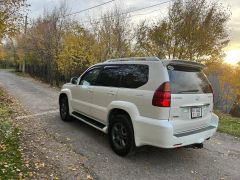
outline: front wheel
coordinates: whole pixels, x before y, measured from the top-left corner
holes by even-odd
[[[60,107],[60,115],[62,120],[65,121],[71,121],[72,119],[72,118],[69,113],[69,111],[68,98],[65,96],[64,96],[60,98],[60,103],[59,101],[60,105],[59,103]]]
[[[110,124],[109,129],[109,139],[111,147],[115,153],[121,156],[125,156],[134,151],[135,147],[134,136],[133,128],[131,123],[131,119],[128,116],[120,114],[113,117],[113,118]]]

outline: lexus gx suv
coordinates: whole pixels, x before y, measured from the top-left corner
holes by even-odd
[[[194,62],[178,60],[161,60],[156,57],[142,57],[140,58],[125,58],[108,60],[102,63],[94,65],[88,69],[79,77],[72,78],[70,83],[63,85],[59,96],[60,114],[63,121],[69,121],[73,117],[90,125],[103,132],[108,134],[110,145],[114,152],[121,156],[124,156],[134,151],[135,147],[146,145],[150,145],[165,148],[174,148],[191,145],[201,144],[206,140],[213,136],[217,129],[219,118],[213,112],[213,93],[211,85],[203,72],[204,65]]]

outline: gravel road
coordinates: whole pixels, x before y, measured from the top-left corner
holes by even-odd
[[[139,148],[135,154],[126,158],[122,158],[114,154],[111,150],[108,144],[108,140],[106,135],[83,123],[77,120],[67,123],[61,121],[58,112],[58,89],[51,88],[47,85],[29,78],[20,77],[7,71],[0,70],[0,84],[7,89],[10,94],[19,100],[25,109],[31,114],[36,116],[40,121],[44,121],[46,126],[46,132],[58,134],[58,139],[68,139],[67,142],[72,151],[86,157],[84,162],[84,166],[91,170],[98,179],[175,179],[236,179],[240,179],[240,143],[239,139],[226,135],[218,133],[210,140],[206,142],[203,149],[180,148],[176,149],[161,149],[153,147],[145,147]],[[62,158],[65,158],[64,153]]]

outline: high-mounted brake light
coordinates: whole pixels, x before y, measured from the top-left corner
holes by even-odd
[[[155,92],[153,96],[152,103],[153,106],[164,107],[170,107],[171,105],[171,94],[170,83],[168,82],[164,82]]]

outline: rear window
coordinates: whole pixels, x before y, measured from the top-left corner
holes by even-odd
[[[198,69],[194,68],[185,67],[181,66],[168,66],[168,70],[171,86],[171,93],[174,94],[195,94],[212,93],[211,90],[209,82],[207,78],[203,72]]]
[[[121,83],[121,87],[128,88],[138,88],[142,86],[148,82],[149,67],[147,65],[133,64],[131,65],[126,65],[122,66],[121,70],[122,76]]]

